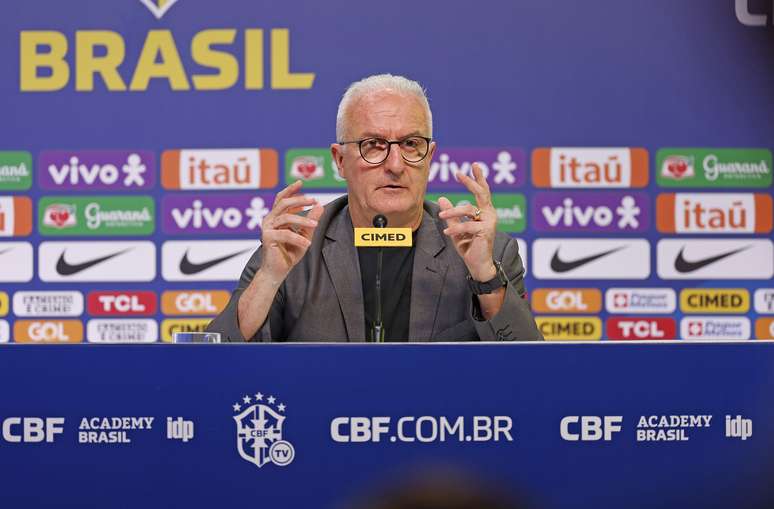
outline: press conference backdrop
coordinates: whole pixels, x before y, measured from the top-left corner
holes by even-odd
[[[772,242],[772,143],[774,132],[774,15],[770,1],[743,0],[622,2],[617,0],[575,1],[393,2],[375,5],[352,1],[301,2],[170,0],[6,2],[0,9],[0,110],[0,283],[0,340],[22,342],[167,342],[175,330],[200,330],[224,305],[249,255],[260,243],[262,221],[280,188],[300,178],[308,192],[328,201],[346,190],[328,154],[339,97],[349,83],[372,73],[390,72],[415,78],[428,88],[438,149],[430,169],[428,192],[432,200],[444,194],[457,203],[471,198],[454,176],[481,160],[492,190],[501,230],[519,239],[531,305],[546,339],[745,339],[774,337],[774,246]]]

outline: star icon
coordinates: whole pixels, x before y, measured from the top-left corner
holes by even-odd
[[[236,411],[240,411],[241,409],[241,407],[238,403],[233,405],[233,410]]]
[[[268,401],[269,404],[274,404],[276,400],[277,399],[273,396],[269,396]]]
[[[286,405],[284,404],[280,404],[278,405],[278,409],[280,412],[284,412],[286,408]]]
[[[244,403],[247,404],[251,402],[251,401],[250,397],[246,395],[242,398]]]
[[[263,399],[263,394],[259,392],[255,394],[255,400],[258,401],[262,401]]]

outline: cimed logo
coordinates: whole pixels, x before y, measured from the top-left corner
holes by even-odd
[[[261,392],[257,392],[254,396],[246,395],[241,399],[241,403],[235,403],[232,408],[237,414],[233,416],[236,423],[237,449],[242,458],[260,468],[268,463],[272,463],[279,466],[286,466],[293,461],[295,454],[292,444],[287,441],[283,440],[283,425],[286,418],[284,414],[287,406],[283,403],[277,404],[277,398],[271,395],[266,398]]]

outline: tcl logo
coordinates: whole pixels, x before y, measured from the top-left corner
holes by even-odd
[[[50,443],[54,442],[56,435],[63,433],[63,425],[66,420],[62,417],[49,417],[45,418],[33,417],[7,417],[2,422],[2,435],[4,440],[9,443],[39,443],[43,442]]]
[[[225,307],[228,302],[230,296],[229,292],[221,290],[192,290],[188,291],[167,291],[162,294],[162,313],[169,315],[215,315],[221,312]]]
[[[570,441],[611,441],[614,433],[621,431],[621,425],[623,421],[623,416],[565,416],[560,423],[560,433],[563,440]]]
[[[156,313],[157,305],[157,301],[156,294],[151,291],[127,291],[123,292],[107,291],[96,291],[89,293],[87,298],[88,302],[88,311],[90,315],[97,316],[150,316]]]
[[[14,324],[14,337],[16,342],[21,343],[78,343],[83,341],[83,325],[81,321],[75,320],[41,321],[19,320]]]
[[[622,340],[644,340],[675,339],[676,335],[676,321],[671,318],[644,318],[628,317],[626,318],[612,318],[608,319],[606,326],[607,335],[609,339]]]

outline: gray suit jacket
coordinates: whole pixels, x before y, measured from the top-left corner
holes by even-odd
[[[526,302],[523,281],[524,270],[515,240],[502,233],[497,234],[494,250],[494,258],[501,261],[510,282],[507,286],[505,300],[499,313],[488,322],[474,319],[474,299],[466,281],[467,269],[448,238],[442,233],[445,223],[437,216],[440,210],[437,204],[425,201],[423,218],[417,234],[412,278],[409,341],[530,340],[542,339]],[[346,195],[326,205],[308,251],[299,263],[291,270],[274,299],[267,320],[251,340],[262,341],[339,341],[364,342],[366,337],[361,277]],[[209,324],[207,331],[220,332],[224,341],[244,341],[238,326],[237,306],[238,300],[260,266],[262,253],[260,247],[250,259],[226,308]]]

